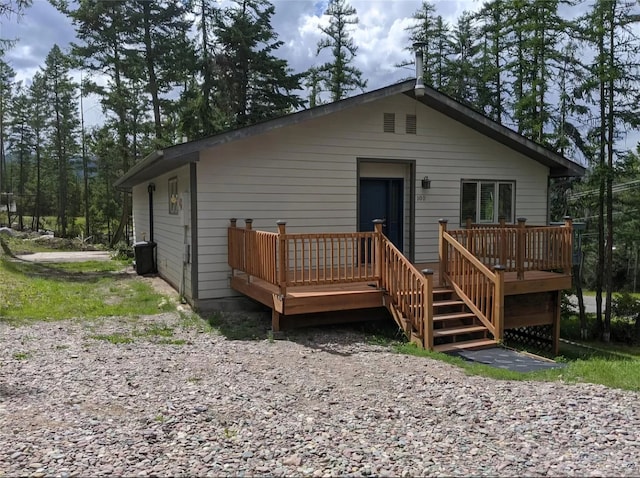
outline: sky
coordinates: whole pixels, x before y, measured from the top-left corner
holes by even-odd
[[[351,5],[357,9],[359,24],[352,27],[351,35],[358,47],[354,65],[361,70],[368,83],[367,90],[372,90],[395,82],[413,75],[412,69],[397,69],[396,64],[411,58],[410,52],[406,50],[409,42],[407,28],[413,23],[412,16],[420,7],[422,0],[351,0]],[[18,21],[15,17],[0,19],[0,38],[17,38],[16,46],[7,54],[7,60],[17,74],[17,79],[28,83],[33,75],[44,63],[44,59],[55,43],[66,51],[75,39],[75,30],[67,17],[60,13],[46,0],[33,0],[33,4]],[[303,72],[312,66],[323,62],[326,58],[316,56],[316,46],[322,35],[319,26],[329,21],[322,15],[328,1],[306,0],[272,0],[276,10],[271,24],[284,44],[279,51],[279,56],[288,60],[290,67],[296,72]],[[452,24],[464,10],[477,10],[482,4],[481,0],[442,0],[434,2],[438,13]],[[101,109],[96,98],[90,99],[85,102],[85,117],[89,125],[99,124],[101,120]]]

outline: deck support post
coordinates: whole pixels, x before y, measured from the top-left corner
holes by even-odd
[[[288,273],[287,269],[288,265],[288,253],[286,234],[286,221],[279,220],[277,221],[278,233],[278,250],[277,257],[278,279],[280,289],[280,293],[283,299],[286,295]]]
[[[504,337],[504,283],[505,267],[501,265],[495,265],[494,269],[496,276],[496,280],[494,289],[493,306],[493,315],[494,319],[495,335],[494,337],[496,341],[502,341]]]
[[[272,332],[276,332],[280,331],[280,318],[281,314],[274,309],[272,309]]]
[[[555,295],[554,300],[554,314],[552,330],[553,330],[552,337],[552,349],[554,356],[558,356],[559,354],[560,326],[561,322],[561,301],[562,291],[558,290]]]
[[[423,269],[422,273],[426,279],[426,287],[423,293],[424,300],[423,301],[423,347],[427,350],[433,350],[433,279],[434,271],[430,269]]]
[[[247,278],[247,283],[251,282],[252,260],[251,261],[252,253],[252,245],[251,236],[245,232],[252,230],[253,219],[245,219],[244,254],[244,258],[245,270]]]
[[[445,281],[444,277],[449,271],[447,270],[448,258],[448,249],[447,245],[444,240],[443,234],[447,231],[447,226],[448,220],[441,218],[439,221],[439,270],[439,286],[445,286]]]
[[[382,277],[383,271],[383,243],[382,238],[383,232],[383,225],[385,221],[382,218],[373,220],[374,227],[374,231],[376,236],[374,242],[374,254],[375,260],[374,273],[377,278],[378,284],[379,289],[384,282]]]
[[[526,218],[517,218],[518,226],[516,237],[517,237],[516,244],[516,265],[517,279],[520,280],[524,279],[524,263],[525,259],[526,237]]]
[[[566,275],[570,271],[572,271],[573,263],[573,219],[569,216],[564,216],[564,227],[569,228],[569,233],[565,237],[566,243],[562,245],[564,253],[563,267],[563,271]]]
[[[228,231],[228,242],[227,240],[228,248],[228,254],[229,256],[231,249],[232,251],[232,235],[231,231]],[[230,223],[230,228],[235,229],[236,229],[237,225],[237,219],[235,218],[231,218],[229,219]],[[231,267],[231,277],[233,278],[235,275],[235,268]],[[233,250],[235,250],[235,247],[233,247]]]

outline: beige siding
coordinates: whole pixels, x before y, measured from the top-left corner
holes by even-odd
[[[181,225],[181,215],[169,214],[169,189],[168,182],[170,178],[178,177],[178,193],[190,193],[190,182],[189,165],[167,174],[156,178],[152,181],[155,185],[154,200],[154,240],[157,244],[157,259],[158,273],[179,291],[182,285],[184,271],[184,293],[187,298],[191,298],[191,263],[187,264],[183,271],[184,244],[191,244],[191,227]],[[132,191],[133,197],[134,231],[135,241],[143,241],[143,235],[146,240],[150,240],[148,194],[147,189],[149,182],[134,187]]]
[[[229,271],[227,264],[226,233],[229,218],[254,218],[254,228],[275,231],[277,219],[287,220],[288,231],[353,231],[357,229],[357,160],[416,161],[415,196],[424,200],[415,202],[415,261],[431,261],[437,259],[437,222],[440,217],[449,218],[450,227],[458,227],[460,208],[460,178],[516,180],[516,215],[527,217],[530,223],[544,224],[546,220],[548,168],[511,150],[439,113],[417,103],[403,94],[364,105],[339,113],[308,121],[201,152],[198,168],[199,266],[199,294],[201,299],[225,297],[234,294],[228,287]],[[382,133],[384,112],[396,113],[396,133]],[[405,114],[417,114],[417,134],[404,134]],[[432,181],[431,190],[421,190],[421,178],[427,174]]]

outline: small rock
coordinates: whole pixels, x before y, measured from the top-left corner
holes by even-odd
[[[301,457],[297,455],[293,455],[288,457],[287,457],[282,460],[283,465],[291,466],[295,466],[297,467],[301,465],[302,461]]]

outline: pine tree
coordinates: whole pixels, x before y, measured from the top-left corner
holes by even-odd
[[[396,66],[403,67],[414,64],[413,56],[414,50],[413,44],[422,44],[423,62],[423,77],[425,84],[438,89],[444,89],[446,83],[450,82],[450,57],[452,53],[452,45],[449,28],[441,16],[436,14],[435,5],[424,0],[419,10],[414,13],[413,18],[416,23],[406,29],[409,33],[409,44],[407,48],[411,53],[412,58]]]
[[[30,128],[33,133],[33,149],[35,156],[35,180],[34,189],[35,193],[33,218],[31,226],[33,230],[40,230],[40,220],[42,213],[42,178],[43,144],[46,132],[48,118],[50,118],[50,110],[51,106],[48,100],[48,94],[46,82],[41,72],[39,72],[34,75],[29,91],[30,101],[29,116],[28,114]]]
[[[102,87],[95,83],[90,86],[90,91],[101,96],[101,103],[106,112],[115,115],[115,126],[118,137],[118,147],[113,153],[112,159],[118,163],[122,175],[131,167],[134,157],[131,152],[129,143],[130,127],[129,104],[130,95],[128,77],[140,78],[141,70],[135,63],[126,61],[132,57],[131,46],[128,42],[131,36],[129,16],[129,11],[126,2],[116,1],[84,0],[71,9],[69,3],[63,0],[51,0],[58,9],[70,17],[76,29],[76,33],[79,43],[73,45],[72,55],[89,71],[107,78],[107,87]],[[131,215],[131,202],[129,194],[118,192],[122,206],[120,222],[112,238],[113,244],[122,240]],[[126,72],[128,68],[135,71]]]
[[[192,24],[186,19],[187,10],[181,2],[162,3],[145,0],[133,0],[126,3],[129,41],[135,47],[130,50],[127,61],[137,63],[137,71],[141,80],[145,83],[145,88],[151,99],[155,137],[160,144],[167,143],[163,139],[163,108],[170,109],[170,102],[165,98],[168,92],[185,81],[187,66],[194,63],[194,49],[187,35]]]
[[[29,99],[26,90],[20,81],[16,86],[11,105],[10,106],[11,111],[10,132],[8,140],[9,150],[12,154],[13,158],[18,161],[17,188],[17,195],[13,194],[16,201],[19,231],[24,229],[24,223],[25,207],[27,202],[26,193],[26,188],[28,177],[30,158],[34,140],[32,131],[29,124],[29,114],[30,108]]]
[[[215,58],[215,96],[217,108],[227,117],[226,126],[231,128],[249,125],[291,112],[303,105],[302,100],[293,92],[301,88],[300,83],[302,75],[292,73],[286,60],[277,58],[274,54],[283,43],[277,39],[277,35],[271,25],[271,18],[275,11],[274,5],[265,0],[236,0],[234,6],[225,9],[216,21],[214,30],[219,46],[219,51]]]
[[[79,123],[77,101],[77,86],[70,78],[70,59],[64,55],[58,46],[54,45],[46,59],[43,74],[49,94],[49,101],[52,106],[52,116],[49,123],[50,133],[48,140],[50,155],[57,173],[57,227],[61,236],[66,237],[68,233],[69,219],[70,177],[71,161],[80,152],[77,139]]]
[[[331,60],[318,67],[318,71],[320,75],[324,89],[330,93],[332,101],[337,101],[346,97],[353,91],[357,89],[364,91],[367,81],[362,79],[362,72],[352,65],[358,48],[350,35],[348,29],[350,25],[354,25],[359,22],[355,8],[347,4],[345,0],[330,0],[324,15],[330,16],[330,22],[328,27],[320,27],[325,37],[318,42],[317,49],[317,54],[328,48],[332,55]]]
[[[449,67],[448,80],[445,91],[458,100],[472,106],[477,106],[477,86],[480,80],[476,80],[476,72],[480,70],[474,64],[476,55],[480,49],[476,43],[477,32],[472,24],[473,18],[469,13],[463,12],[453,30],[451,42],[452,46],[452,60]]]
[[[6,152],[6,142],[8,133],[9,115],[9,108],[13,92],[13,88],[15,73],[13,69],[0,57],[0,193],[6,193],[10,192],[11,186],[7,175]],[[10,225],[10,219],[8,216],[8,221]]]

